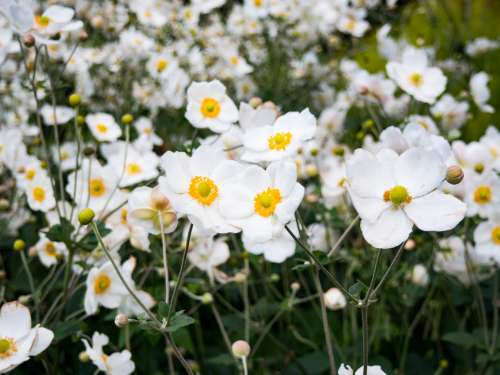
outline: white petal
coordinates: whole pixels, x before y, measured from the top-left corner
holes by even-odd
[[[453,229],[464,217],[466,210],[466,205],[461,201],[452,195],[436,190],[428,195],[415,199],[403,209],[419,229],[426,231],[443,231]]]
[[[295,163],[288,161],[284,161],[280,162],[273,162],[268,166],[267,171],[269,174],[272,182],[272,186],[279,189],[282,196],[286,197],[291,193],[295,186],[297,181],[297,168]]]
[[[179,193],[183,193],[188,191],[190,181],[189,168],[189,158],[186,153],[176,152],[171,152],[169,151],[162,156],[161,164],[166,173],[165,181],[172,191]]]
[[[379,217],[381,213],[391,205],[391,203],[379,198],[362,198],[358,195],[351,190],[353,189],[348,189],[351,200],[356,210],[361,218],[370,221],[375,221]]]
[[[366,220],[361,220],[361,230],[366,241],[376,248],[383,249],[388,249],[399,245],[407,239],[412,230],[413,225],[402,209],[395,209],[391,207],[385,210],[375,222],[370,222]]]
[[[28,334],[31,329],[31,317],[29,309],[20,303],[18,302],[9,302],[4,304],[3,304],[0,310],[0,335],[10,337],[14,339],[20,338]]]
[[[54,337],[54,333],[50,330],[43,327],[37,327],[39,328],[34,328],[37,332],[33,345],[30,351],[30,356],[35,356],[42,352],[49,346],[52,341]]]

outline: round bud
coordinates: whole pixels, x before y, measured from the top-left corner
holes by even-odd
[[[446,175],[446,181],[451,184],[454,185],[459,184],[463,179],[464,175],[463,171],[460,166],[456,165],[455,165],[448,167]]]
[[[17,239],[14,241],[13,248],[16,251],[23,251],[25,249],[26,245],[25,241],[21,239]]]
[[[8,200],[3,198],[0,198],[0,211],[5,211],[9,210],[10,206],[10,204]]]
[[[74,93],[70,95],[68,99],[69,103],[72,107],[76,107],[77,106],[81,103],[81,99],[80,95]]]
[[[152,190],[151,195],[151,201],[152,205],[155,209],[159,211],[163,211],[166,210],[170,208],[170,203],[167,197],[160,192],[159,188],[156,188]]]
[[[314,157],[318,155],[319,151],[317,148],[313,148],[313,150],[312,148],[310,152],[311,156],[313,156]]]
[[[77,125],[82,126],[85,124],[85,119],[82,115],[78,115],[76,119]]]
[[[342,309],[347,305],[347,301],[343,293],[337,288],[331,288],[325,292],[324,295],[324,300],[325,306],[329,309],[334,310],[338,310]]]
[[[42,169],[47,169],[48,165],[47,161],[43,160],[39,162],[41,163],[39,164]]]
[[[35,44],[35,39],[33,35],[28,33],[23,36],[23,44],[28,48],[33,47]]]
[[[362,125],[362,129],[366,131],[366,130],[370,130],[374,125],[374,121],[371,119],[367,119],[369,120],[364,121]]]
[[[123,124],[128,125],[132,123],[134,119],[134,118],[131,114],[127,113],[122,116],[121,120]]]
[[[86,157],[90,157],[95,154],[95,150],[94,148],[89,146],[90,147],[86,147],[83,149],[83,153]]]
[[[90,357],[86,351],[83,351],[79,353],[79,360],[84,363],[89,361],[90,359]]]
[[[362,131],[358,131],[355,136],[357,140],[363,140],[365,136],[365,133]]]
[[[4,270],[0,270],[0,280],[2,280],[6,279],[6,272]]]
[[[305,167],[305,173],[306,173],[308,177],[316,177],[318,174],[318,169],[315,164],[310,164]]]
[[[251,107],[256,108],[262,104],[262,99],[258,97],[254,97],[250,99],[249,104]]]
[[[449,364],[447,360],[445,359],[441,359],[439,363],[439,367],[444,369],[447,368],[448,368]]]
[[[405,250],[410,251],[414,250],[416,248],[416,244],[415,240],[411,239],[408,239],[405,244],[404,247]]]
[[[81,30],[78,36],[79,41],[81,42],[85,42],[88,38],[88,34],[85,30]]]
[[[279,274],[275,273],[272,273],[270,276],[271,283],[272,282],[276,282],[280,280],[280,278]]]
[[[114,321],[115,325],[119,328],[121,328],[126,327],[129,323],[129,319],[127,315],[123,314],[117,314]]]
[[[336,146],[332,148],[332,154],[335,156],[341,157],[345,155],[345,150],[343,146]]]
[[[291,284],[291,288],[293,292],[298,292],[296,291],[300,290],[300,284],[298,282],[294,282]]]
[[[89,208],[84,208],[86,209],[81,210],[78,215],[78,219],[81,225],[86,225],[90,223],[91,223],[95,216],[95,214],[93,210]]]
[[[201,297],[201,302],[204,304],[209,304],[213,302],[213,297],[211,293],[205,292]]]
[[[242,340],[238,340],[232,344],[232,352],[235,357],[239,358],[243,358],[247,357],[250,353],[251,348],[250,347],[250,346],[246,341]]]

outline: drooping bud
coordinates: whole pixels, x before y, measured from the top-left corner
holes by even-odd
[[[23,36],[23,44],[28,48],[33,47],[35,44],[35,39],[33,35],[29,33]]]
[[[78,36],[79,41],[81,42],[85,42],[88,38],[88,34],[85,30],[81,30]]]
[[[115,325],[119,328],[121,328],[126,327],[129,323],[129,319],[127,315],[123,314],[117,314],[114,321]]]
[[[294,292],[296,292],[301,289],[299,288],[301,287],[299,283],[297,282],[293,282],[291,285],[291,290]]]
[[[446,175],[446,181],[451,184],[454,185],[459,184],[463,179],[464,175],[463,171],[460,166],[456,165],[455,165],[448,167]]]
[[[262,104],[262,99],[258,97],[254,97],[250,99],[249,104],[251,107],[256,108]]]
[[[245,358],[250,354],[250,350],[251,350],[250,346],[246,341],[242,340],[238,340],[232,344],[232,352],[235,357],[240,358]]]
[[[91,223],[95,216],[95,214],[93,210],[89,208],[85,208],[81,210],[78,215],[78,219],[81,225],[87,225],[90,223]]]
[[[159,189],[160,188],[156,188],[152,190],[151,195],[151,203],[155,210],[162,211],[169,209],[170,207],[170,203],[167,197],[163,194],[161,192]]]
[[[338,310],[342,309],[346,306],[347,302],[345,297],[343,293],[337,288],[331,288],[325,292],[324,295],[324,300],[325,306],[329,309],[334,310]]]

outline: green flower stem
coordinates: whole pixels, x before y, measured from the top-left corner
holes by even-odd
[[[375,296],[384,283],[388,277],[392,269],[398,262],[400,257],[401,257],[406,241],[402,243],[397,251],[397,252],[382,278],[374,289],[372,295]]]
[[[332,256],[333,254],[337,249],[355,225],[356,225],[360,218],[358,214],[352,221],[349,225],[336,242],[332,248],[328,253],[327,256]]]
[[[157,214],[159,219],[160,225],[162,247],[163,265],[165,288],[165,303],[169,304],[170,294],[169,275],[168,264],[165,233],[164,230],[164,226],[163,215],[159,210]]]
[[[40,317],[39,300],[38,295],[35,289],[33,277],[28,265],[28,263],[23,249],[20,253],[21,260],[27,276],[29,285],[34,302],[35,302],[36,316],[37,321],[39,321]]]
[[[285,225],[285,228],[290,235],[295,241],[306,253],[310,258],[327,276],[337,288],[338,288],[354,302],[357,304],[359,302],[358,298],[354,297],[335,277],[334,275],[330,273],[319,260],[305,244],[295,236],[295,234],[291,231],[287,225]]]

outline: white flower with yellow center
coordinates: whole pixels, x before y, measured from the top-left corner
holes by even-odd
[[[54,107],[51,105],[44,105],[41,109],[40,113],[41,113],[43,120],[46,125],[59,125],[64,124],[71,120],[75,115],[74,109],[68,107],[62,106],[58,106]]]
[[[221,192],[220,211],[227,221],[243,231],[243,240],[247,239],[252,242],[263,242],[271,240],[275,235],[283,230],[284,225],[293,219],[295,212],[303,198],[304,188],[297,181],[297,171],[294,162],[282,161],[271,163],[266,170],[258,166],[253,165],[248,167],[236,177],[224,184]]]
[[[108,165],[113,168],[121,174],[123,170],[123,175],[120,181],[120,187],[127,187],[138,183],[156,178],[159,173],[157,168],[160,160],[158,156],[151,151],[140,150],[136,149],[134,145],[119,141],[117,142],[102,145],[101,150],[108,161]]]
[[[425,51],[416,49],[412,47],[408,47],[403,53],[401,62],[392,61],[387,64],[386,68],[388,76],[396,82],[402,90],[413,96],[417,100],[426,103],[433,104],[438,96],[442,94],[446,87],[447,79],[439,68],[428,66],[428,59]]]
[[[145,150],[149,151],[152,150],[153,146],[158,146],[163,144],[163,140],[159,136],[155,134],[152,122],[149,118],[145,117],[139,117],[133,124],[139,135],[139,137],[134,141],[134,145],[137,149],[141,150]]]
[[[42,168],[42,164],[40,160],[33,156],[27,156],[25,160],[21,161],[21,162],[16,172],[16,181],[18,186],[24,189],[30,184],[37,179],[43,179],[48,178],[46,169]]]
[[[34,34],[37,39],[46,44],[54,44],[58,41],[50,38],[52,36],[59,33],[76,31],[83,27],[82,21],[72,21],[75,13],[73,9],[67,7],[56,5],[52,5],[45,10],[41,15],[35,15],[33,27]]]
[[[324,203],[326,207],[331,208],[343,203],[343,197],[347,189],[347,184],[345,167],[345,163],[341,158],[330,156],[326,159],[320,162],[321,193],[324,199]]]
[[[147,63],[146,67],[149,73],[153,78],[160,79],[167,79],[178,67],[178,63],[176,59],[172,55],[168,53],[162,53],[158,54],[155,54],[150,57]]]
[[[238,111],[234,103],[226,94],[226,89],[224,85],[217,80],[207,82],[193,82],[189,87],[187,93],[187,107],[185,115],[189,122],[196,128],[207,128],[217,133],[221,133],[227,131],[238,119]]]
[[[25,189],[26,194],[29,207],[33,210],[38,211],[47,212],[54,208],[55,208],[56,203],[52,188],[51,183],[48,177],[44,176],[39,177],[34,179],[28,183]]]
[[[162,167],[166,173],[166,177],[160,177],[159,181],[160,191],[167,197],[175,211],[181,214],[186,214],[191,221],[202,230],[212,230],[219,233],[234,232],[239,231],[234,226],[230,225],[224,220],[219,211],[220,196],[222,184],[237,175],[242,169],[241,164],[226,159],[224,152],[207,145],[203,145],[194,151],[191,157],[182,152],[166,152],[162,158]]]
[[[88,114],[85,119],[88,126],[94,137],[100,142],[111,141],[115,141],[122,135],[122,131],[120,127],[111,115],[104,113]]]
[[[476,245],[475,254],[479,262],[482,264],[500,265],[500,205],[497,210],[493,215],[493,216],[486,221],[479,224],[474,231],[474,241]]]
[[[482,142],[477,142],[475,141],[468,143],[459,140],[453,142],[452,145],[453,155],[457,163],[464,169],[465,176],[479,174],[477,175],[486,174],[493,169],[494,163],[494,158],[488,146]]]
[[[418,148],[410,148],[399,156],[393,151],[389,149],[383,149],[375,155],[359,148],[347,162],[346,169],[348,188],[352,202],[361,217],[361,230],[366,241],[376,248],[386,249],[395,247],[404,242],[409,236],[412,231],[414,223],[421,231],[444,231],[452,229],[463,219],[466,211],[465,204],[453,196],[445,194],[437,189],[445,179],[446,173],[446,166],[437,152]]]
[[[34,247],[39,258],[41,263],[45,266],[49,267],[55,264],[62,258],[66,255],[67,249],[64,243],[52,241],[47,238],[42,232],[39,240]]]
[[[109,261],[100,266],[92,268],[87,276],[86,285],[87,288],[84,299],[84,305],[86,313],[90,315],[96,314],[100,305],[101,305],[109,309],[114,309],[119,307],[122,302],[122,300],[128,293],[128,292],[116,273],[111,263]]]
[[[305,141],[314,137],[316,129],[316,118],[306,109],[301,112],[290,112],[282,116],[278,117],[274,124],[261,124],[264,126],[256,126],[249,129],[244,133],[243,138],[244,152],[241,159],[250,162],[273,161],[280,160],[286,158],[295,154]]]
[[[127,349],[120,352],[116,352],[109,355],[105,354],[102,347],[108,345],[110,339],[105,335],[95,331],[92,337],[92,344],[83,338],[82,342],[84,343],[86,349],[85,351],[88,355],[95,366],[101,371],[109,375],[127,375],[132,374],[135,370],[135,365],[131,358],[131,353]]]
[[[468,175],[465,182],[465,187],[466,191],[465,200],[467,203],[467,216],[471,216],[478,215],[483,218],[491,217],[494,214],[500,210],[500,177],[494,172],[488,172],[480,175],[472,174]]]
[[[45,350],[50,344],[54,336],[53,332],[45,328],[37,326],[32,328],[30,311],[23,305],[18,302],[9,302],[3,304],[0,310],[0,373],[5,373],[12,370],[22,363],[29,360],[31,356],[36,356]]]

